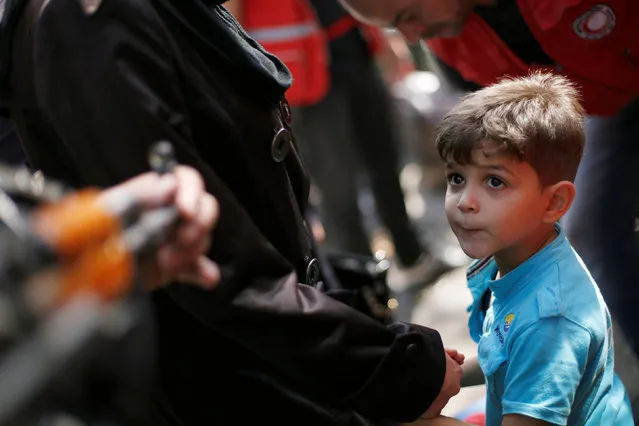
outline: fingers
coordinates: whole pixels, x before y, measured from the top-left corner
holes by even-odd
[[[192,284],[206,289],[210,289],[216,286],[220,282],[221,276],[219,268],[217,265],[205,256],[200,256],[195,263],[192,264],[190,268],[185,269],[178,277],[179,281],[182,282]]]
[[[463,364],[465,360],[465,356],[462,354],[458,353],[455,357],[451,357],[460,365],[464,365]]]
[[[181,218],[179,226],[168,241],[159,248],[153,266],[147,274],[153,288],[176,279],[208,288],[215,286],[220,280],[219,266],[204,256],[210,245],[210,237],[219,215],[219,207],[215,198],[206,192],[202,177],[195,169],[185,166],[177,166],[173,173],[160,176],[154,173],[143,174],[105,192],[108,200],[114,200],[107,197],[128,197],[143,208],[152,208],[173,204],[177,207]]]
[[[218,219],[219,213],[219,205],[215,198],[208,193],[204,193],[200,198],[198,208],[196,212],[190,220],[185,220],[180,228],[177,232],[177,239],[176,244],[185,248],[194,247],[199,247],[202,241],[206,240],[209,236]]]
[[[205,193],[204,183],[200,175],[195,169],[184,166],[177,166],[173,172],[178,183],[178,190],[176,200],[176,204],[182,218],[188,221],[193,219],[197,216],[202,198],[202,194]]]
[[[167,273],[172,276],[190,265],[194,259],[208,251],[211,243],[211,231],[217,220],[219,212],[218,202],[213,197],[208,194],[203,195],[199,208],[192,220],[183,223],[169,242],[161,247],[158,252],[158,262]]]
[[[163,205],[170,204],[175,196],[178,186],[176,178],[171,175],[159,176],[154,173],[145,173],[106,190],[102,192],[100,199],[106,206],[116,205],[121,205],[123,200],[130,200],[144,209],[159,207]]]
[[[219,282],[220,274],[218,266],[203,255],[208,251],[211,243],[211,232],[217,222],[219,214],[219,206],[217,200],[211,195],[206,192],[201,177],[193,168],[178,166],[175,171],[178,186],[175,201],[182,219],[178,228],[171,239],[159,249],[157,261],[166,277],[210,288]]]
[[[159,176],[153,173],[148,173],[129,181],[128,189],[137,199],[139,204],[144,208],[156,208],[170,203],[175,196],[178,186],[176,178],[171,175],[167,175]]]
[[[464,363],[465,359],[465,355],[457,351],[459,350],[446,348],[445,351],[448,355],[460,365]]]
[[[172,281],[178,280],[180,283],[193,285],[209,291],[220,283],[221,277],[220,269],[214,262],[202,255],[196,261],[192,262],[188,265],[178,268],[173,272],[167,274],[167,268],[149,267],[144,269],[143,276],[149,290],[155,290],[168,284]]]
[[[193,284],[208,289],[215,287],[220,282],[221,276],[220,270],[218,265],[204,255],[185,256],[173,247],[163,247],[158,253],[158,258],[157,263],[160,267],[163,283],[167,283],[170,281],[177,280],[181,282]]]
[[[197,215],[202,196],[205,192],[203,180],[200,175],[195,169],[185,166],[176,166],[174,173],[159,176],[155,173],[145,173],[124,182],[103,192],[103,198],[116,197],[131,197],[144,208],[153,208],[168,204],[175,198],[175,202],[183,218],[190,221]]]

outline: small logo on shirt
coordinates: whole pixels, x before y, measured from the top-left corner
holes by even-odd
[[[511,313],[507,315],[506,314],[503,327],[504,333],[507,333],[510,329],[513,321],[515,317],[515,314]]]
[[[573,24],[573,30],[581,38],[589,40],[598,40],[610,34],[616,26],[616,15],[610,6],[603,4],[597,4],[588,11],[577,18]]]

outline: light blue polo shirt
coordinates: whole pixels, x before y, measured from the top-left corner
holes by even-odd
[[[614,372],[614,355],[610,315],[597,286],[580,258],[557,225],[558,236],[554,241],[521,265],[497,281],[497,265],[491,258],[475,262],[468,270],[469,287],[474,301],[470,308],[469,326],[472,338],[478,343],[478,358],[487,382],[487,403],[486,426],[501,426],[503,414],[519,414],[543,420],[552,424],[576,426],[634,426],[628,398],[624,387]],[[481,300],[487,289],[491,290],[494,297],[492,304],[485,314],[481,308]]]

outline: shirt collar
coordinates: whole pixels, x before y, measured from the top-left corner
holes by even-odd
[[[558,235],[553,241],[507,274],[499,279],[494,279],[497,274],[498,269],[495,261],[492,257],[475,263],[469,270],[468,277],[468,283],[474,300],[479,301],[488,288],[492,291],[496,299],[505,299],[514,291],[521,289],[527,284],[534,281],[536,270],[547,267],[556,262],[558,258],[571,249],[570,245],[560,225],[556,223],[555,228]]]

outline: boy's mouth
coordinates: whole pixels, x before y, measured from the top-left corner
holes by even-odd
[[[473,236],[483,231],[483,229],[464,226],[458,226],[458,228],[462,233],[467,235],[469,236]]]

